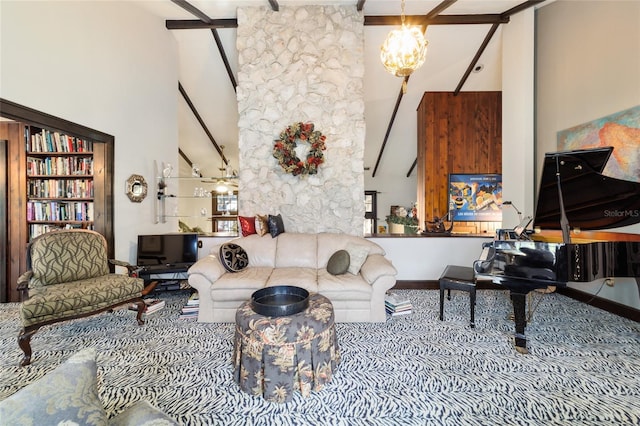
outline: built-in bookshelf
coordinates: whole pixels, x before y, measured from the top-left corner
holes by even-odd
[[[19,302],[19,295],[16,288],[18,276],[27,269],[26,254],[28,241],[43,233],[66,228],[79,228],[92,229],[102,234],[107,241],[108,258],[114,258],[113,215],[113,184],[114,138],[108,134],[4,100],[0,98],[0,115],[6,120],[0,120],[0,140],[4,140],[5,155],[3,161],[7,171],[7,178],[4,205],[8,219],[0,243],[6,245],[7,267],[0,280],[4,286],[0,291],[0,302]]]
[[[94,172],[93,141],[49,129],[26,125],[25,130],[26,158],[26,180],[27,196],[26,217],[28,225],[28,234],[30,240],[37,236],[55,229],[70,228],[94,229],[94,185],[93,178]]]

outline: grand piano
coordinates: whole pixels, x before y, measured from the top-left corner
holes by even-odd
[[[536,232],[522,234],[525,238],[496,240],[488,248],[490,255],[485,261],[478,261],[474,266],[477,275],[509,290],[514,310],[516,349],[522,353],[528,353],[525,333],[526,321],[525,308],[527,295],[530,291],[551,286],[564,287],[569,282],[589,282],[599,279],[618,277],[635,277],[640,295],[640,234],[601,231],[640,223],[640,183],[606,176],[603,171],[613,151],[612,147],[601,148],[551,153],[545,155],[533,227]]]

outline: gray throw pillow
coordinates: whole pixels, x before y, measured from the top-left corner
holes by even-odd
[[[239,272],[248,266],[248,255],[244,249],[235,243],[225,243],[220,246],[219,252],[220,260],[224,267],[229,272]]]
[[[327,266],[327,270],[330,274],[335,275],[340,275],[346,273],[349,267],[350,263],[350,257],[349,253],[345,250],[338,250],[332,255],[328,261]]]
[[[41,378],[23,388],[0,403],[0,423],[8,425],[26,424],[41,425],[53,425],[66,424],[70,425],[107,424],[107,416],[98,395],[97,380],[96,349],[90,347],[75,354],[62,364]]]

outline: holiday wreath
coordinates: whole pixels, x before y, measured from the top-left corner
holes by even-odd
[[[318,166],[324,162],[324,157],[322,151],[326,149],[325,142],[326,137],[319,131],[314,130],[314,123],[307,123],[298,122],[291,125],[281,132],[279,138],[275,140],[273,151],[273,155],[277,160],[286,173],[290,173],[295,176],[307,174],[311,175],[317,173]],[[304,161],[299,158],[294,150],[297,146],[297,141],[301,141],[309,144],[310,148]]]

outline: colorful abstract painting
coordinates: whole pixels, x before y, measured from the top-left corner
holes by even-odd
[[[608,146],[612,146],[614,150],[603,172],[605,175],[625,180],[640,182],[640,105],[564,130],[557,132],[558,151],[563,151]]]

